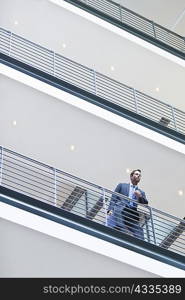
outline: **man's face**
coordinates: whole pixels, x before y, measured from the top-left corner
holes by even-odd
[[[131,180],[132,184],[136,185],[137,184],[140,182],[141,177],[141,173],[139,171],[135,171],[133,175],[131,176]]]

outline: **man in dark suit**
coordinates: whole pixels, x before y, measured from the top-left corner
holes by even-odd
[[[131,198],[129,199],[113,194],[111,198],[107,213],[108,213],[107,221],[107,225],[116,229],[120,230],[124,232],[126,228],[136,237],[144,240],[144,236],[143,229],[139,225],[139,214],[137,208],[138,203],[148,204],[148,200],[146,199],[145,192],[138,188],[138,184],[141,178],[141,169],[136,169],[131,172],[130,177],[130,183],[119,183],[116,188],[115,192]],[[130,199],[135,200],[131,201]]]

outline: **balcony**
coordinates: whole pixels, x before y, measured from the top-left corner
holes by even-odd
[[[41,46],[1,28],[0,35],[1,62],[20,71],[58,88],[81,98],[100,107],[155,131],[184,144],[185,122],[185,113],[182,111],[172,106],[147,95],[135,89],[110,78],[92,69],[86,67]]]
[[[1,179],[1,203],[5,203],[40,216],[63,225],[96,237],[101,240],[107,241],[124,248],[128,249],[169,265],[181,270],[185,270],[185,246],[184,239],[185,221],[162,211],[147,205],[139,204],[139,221],[144,233],[144,241],[132,235],[129,229],[134,219],[132,208],[128,213],[128,221],[127,230],[122,232],[108,226],[107,223],[107,208],[112,195],[118,195],[125,201],[130,201],[128,197],[122,196],[107,189],[42,163],[7,149],[1,147],[1,167],[0,171]]]
[[[64,0],[69,4],[71,4],[113,25],[120,29],[121,29],[154,45],[184,60],[185,58],[185,40],[183,36],[179,35],[172,31],[132,11],[113,1],[109,0]],[[67,7],[62,1],[50,0],[52,2],[63,7]]]

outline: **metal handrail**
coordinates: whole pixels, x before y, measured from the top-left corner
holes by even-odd
[[[54,52],[32,42],[13,33],[2,28],[0,28],[0,52],[1,52],[26,64],[71,84],[115,104],[121,108],[124,108],[164,126],[166,126],[182,134],[185,134],[185,113],[182,111],[172,106],[145,94],[135,89],[108,77],[94,70],[84,66]],[[162,119],[166,120],[168,122],[161,122]]]
[[[133,11],[113,1],[109,0],[77,0],[77,2],[80,2],[107,15],[108,16],[128,25],[133,28],[138,30],[143,33],[150,36],[156,40],[162,42],[171,47],[185,54],[185,38],[182,36],[158,24],[153,21],[148,19]]]
[[[138,204],[137,216],[138,220],[137,226],[135,224],[136,211],[129,206],[130,201],[137,202],[137,201],[90,182],[50,166],[41,162],[37,161],[8,149],[0,146],[0,185],[30,197],[74,214],[101,224],[104,226],[111,226],[108,222],[109,214],[108,209],[111,199],[118,197],[118,201],[122,201],[127,207],[126,227],[120,231],[133,236],[133,226],[136,226],[136,232],[135,238],[141,238],[136,234],[141,227],[144,234],[144,240],[149,243],[154,244],[159,247],[172,251],[181,255],[185,255],[185,234],[183,231],[185,228],[185,221],[181,219],[147,205],[142,204]],[[123,221],[121,213],[117,216],[118,222]],[[118,231],[118,228],[113,229]]]

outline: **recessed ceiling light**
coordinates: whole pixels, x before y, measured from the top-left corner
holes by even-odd
[[[18,25],[18,21],[16,19],[14,22],[14,25]]]
[[[70,145],[70,150],[73,151],[75,150],[75,146],[74,145]]]
[[[62,43],[62,48],[65,49],[66,48],[66,44],[64,43]]]
[[[112,66],[110,67],[111,71],[114,71],[116,69],[114,68],[116,67]]]
[[[155,88],[156,92],[159,92],[160,88],[159,90],[159,87],[157,87]]]
[[[126,173],[130,173],[130,169],[128,167],[126,170]]]
[[[15,119],[12,123],[13,126],[16,126],[17,124],[16,120]]]
[[[183,196],[184,192],[183,194],[183,190],[179,190],[178,193],[179,196]]]

